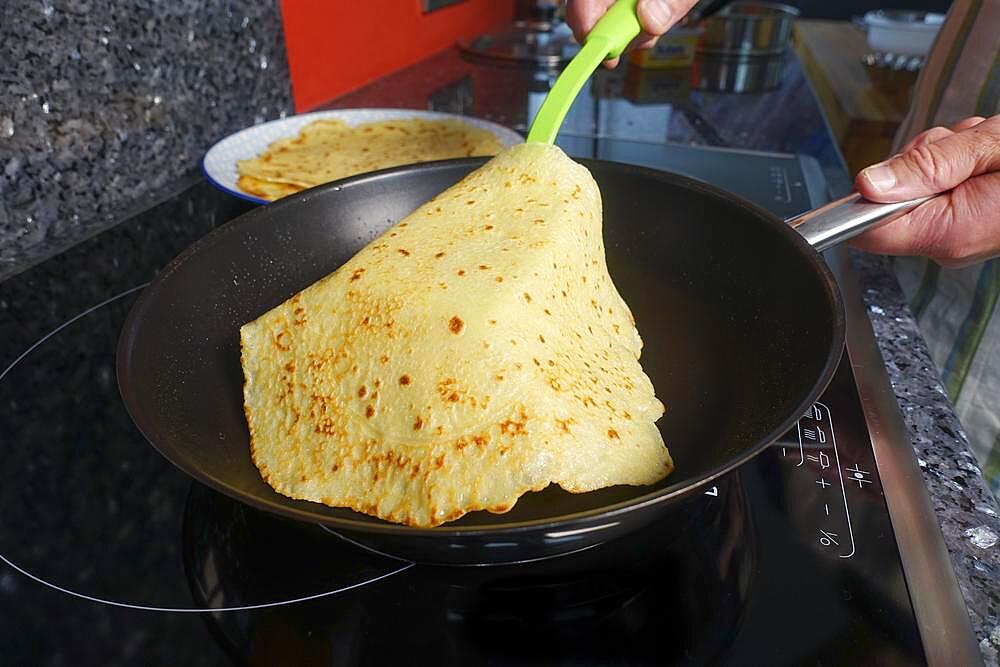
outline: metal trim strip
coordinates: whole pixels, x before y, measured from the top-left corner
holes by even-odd
[[[861,297],[860,287],[847,250],[838,247],[825,255],[841,286],[847,319],[847,351],[855,377],[907,583],[928,663],[932,666],[969,665],[985,664],[973,634],[965,602],[961,594],[941,532],[936,520],[889,378]]]

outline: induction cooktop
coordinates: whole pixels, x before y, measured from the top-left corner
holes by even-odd
[[[18,354],[0,373],[2,501],[0,505],[0,643],[9,664],[115,663],[192,664],[789,664],[973,664],[980,661],[961,599],[872,337],[846,253],[828,253],[848,304],[848,348],[831,386],[789,432],[756,459],[714,484],[690,502],[689,523],[681,533],[660,523],[580,553],[533,563],[476,567],[426,566],[367,548],[323,527],[293,522],[252,509],[193,482],[160,457],[135,429],[120,400],[114,374],[116,342],[123,320],[146,281],[112,289],[39,336],[25,327]],[[566,136],[561,143],[569,153],[670,169],[729,188],[786,218],[825,201],[825,190],[819,168],[807,157]],[[129,243],[132,222],[106,232],[104,247],[117,247],[148,278],[171,257]],[[40,281],[44,265],[0,285],[0,299],[16,280],[45,284],[40,298],[52,309],[69,302],[73,284]]]

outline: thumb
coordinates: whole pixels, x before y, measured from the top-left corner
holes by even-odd
[[[1000,115],[935,142],[918,145],[902,154],[862,170],[858,175],[855,184],[860,194],[873,201],[887,202],[900,201],[944,192],[953,188],[973,176],[1000,169]]]
[[[683,14],[686,5],[694,3],[674,0],[639,0],[636,9],[637,16],[644,32],[654,36],[658,36],[666,32]]]

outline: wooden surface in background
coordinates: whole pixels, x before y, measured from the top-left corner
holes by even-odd
[[[849,22],[809,20],[798,20],[795,25],[793,36],[795,50],[813,87],[847,163],[853,173],[888,156],[895,133],[908,110],[912,88],[916,78],[916,73],[874,71],[862,64],[862,57],[871,51],[863,31]]]

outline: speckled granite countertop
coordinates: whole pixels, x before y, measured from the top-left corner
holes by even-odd
[[[287,74],[280,54],[281,76],[259,95],[260,106],[238,117],[211,115],[211,121],[177,121],[145,107],[132,109],[128,127],[142,128],[148,122],[163,136],[179,135],[180,155],[147,184],[138,171],[148,153],[124,150],[132,141],[100,127],[43,117],[42,98],[29,89],[20,94],[14,116],[0,116],[0,164],[4,164],[4,208],[0,218],[0,280],[123,219],[109,214],[119,206],[137,212],[152,206],[164,192],[189,184],[200,152],[210,140],[254,121],[256,115],[276,115],[287,107]],[[996,663],[1000,643],[1000,509],[984,483],[895,279],[880,259],[859,255],[855,260],[869,313],[985,660]],[[638,82],[621,73],[602,74],[595,84],[594,97],[612,106],[624,98],[636,104],[659,104],[672,109],[657,138],[673,142],[808,154],[819,160],[833,195],[848,190],[850,181],[799,67],[791,60],[782,87],[773,93],[737,96],[703,94],[668,76]],[[133,257],[159,238],[169,256],[181,240],[199,234],[243,209],[223,210],[216,204],[185,231],[173,220],[160,235],[155,219],[141,223],[142,237],[128,242],[103,234],[86,242],[87,256],[74,251],[68,265],[60,255],[0,286],[0,339],[24,342],[68,316],[50,303],[33,319],[22,303],[38,292],[49,299],[63,294],[68,312],[91,305],[108,289],[125,289],[143,278],[130,269]],[[519,70],[500,71],[469,65],[450,51],[334,102],[332,106],[381,106],[431,108],[479,115],[523,129],[531,97],[540,87],[539,76]],[[30,157],[15,153],[11,139],[19,132],[43,132],[54,123],[80,159],[105,175],[103,186],[113,191],[99,196],[41,185],[65,168],[52,145]],[[249,22],[223,11],[226,26],[249,59],[237,71],[238,82],[263,74],[257,50],[273,42],[241,31],[257,24],[258,15],[248,11]],[[174,197],[171,209],[181,215],[207,198],[204,184]],[[624,120],[616,127],[590,129],[613,132],[651,132],[630,124],[624,104]],[[43,40],[50,17],[42,7],[31,21]],[[49,111],[73,104],[59,97],[55,77]],[[0,368],[23,349],[0,348]],[[156,97],[156,89],[143,90],[133,101],[139,105],[147,93]],[[200,93],[185,87],[187,104]],[[86,220],[72,217],[85,209],[92,217]],[[103,29],[99,21],[90,28],[98,35]],[[85,143],[86,136],[99,136],[97,143]],[[123,179],[134,186],[117,190]],[[265,18],[277,20],[272,6]],[[8,192],[22,193],[8,201]]]
[[[0,79],[4,91],[0,118],[0,280],[138,213],[188,184],[203,154],[213,142],[241,128],[291,111],[290,86],[278,2],[176,0],[168,3],[141,0],[113,3],[84,1],[12,0],[4,3],[0,31]]]
[[[986,484],[918,329],[915,319],[885,258],[858,253],[853,257],[867,310],[930,497],[985,660],[989,665],[1000,662],[1000,521],[1000,507]]]

